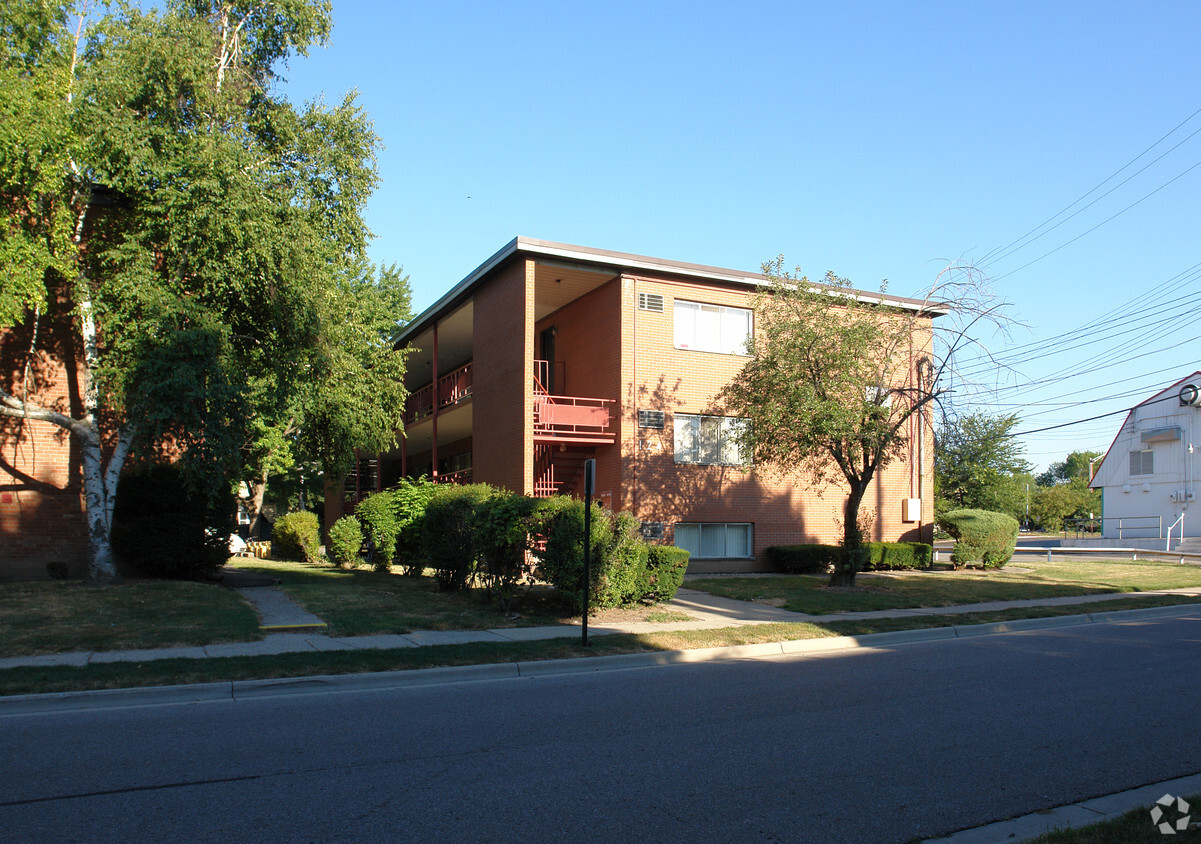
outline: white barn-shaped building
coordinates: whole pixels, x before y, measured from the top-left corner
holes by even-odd
[[[1201,398],[1201,371],[1197,371],[1155,394],[1130,411],[1090,483],[1091,488],[1103,490],[1103,536],[1107,539],[1127,539],[1153,537],[1201,537],[1201,510],[1195,494],[1201,490]]]

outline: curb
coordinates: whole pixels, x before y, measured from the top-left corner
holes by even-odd
[[[887,632],[860,636],[840,636],[709,648],[536,661],[528,661],[354,674],[324,675],[186,685],[6,696],[0,699],[0,718],[46,713],[173,704],[191,704],[348,691],[396,689],[454,683],[520,679],[781,656],[821,655],[957,639],[967,639],[1101,623],[1105,624],[1192,615],[1201,611],[1196,603],[1110,612],[1027,619],[1005,622]]]
[[[1096,797],[1010,819],[962,830],[943,837],[923,840],[922,844],[995,844],[999,842],[1022,842],[1053,831],[1087,826],[1116,818],[1134,809],[1149,808],[1165,793],[1175,796],[1184,796],[1201,791],[1201,773],[1149,784],[1125,791]]]

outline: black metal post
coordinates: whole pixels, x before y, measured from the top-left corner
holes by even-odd
[[[591,510],[592,498],[595,486],[595,459],[590,459],[585,462],[585,504],[584,527],[584,570],[583,593],[582,642],[583,647],[588,647],[588,621],[590,598],[590,552]]]

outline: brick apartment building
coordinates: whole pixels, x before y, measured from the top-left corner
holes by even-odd
[[[597,459],[597,493],[606,507],[635,514],[648,538],[684,546],[694,554],[690,570],[751,570],[761,563],[764,548],[778,544],[839,541],[844,490],[839,486],[818,488],[809,477],[746,465],[730,435],[738,424],[713,404],[719,389],[736,375],[748,358],[740,352],[754,322],[748,299],[765,277],[760,275],[516,237],[406,327],[397,344],[409,348],[407,384],[410,394],[401,446],[393,452],[361,459],[343,489],[326,489],[327,526],[367,493],[424,473],[444,482],[484,482],[532,495],[580,492],[584,459]],[[931,540],[933,452],[930,424],[914,419],[906,455],[880,473],[863,502],[871,517],[872,540]],[[929,348],[932,316],[913,343],[917,349]],[[890,305],[917,312],[920,302],[890,297]]]

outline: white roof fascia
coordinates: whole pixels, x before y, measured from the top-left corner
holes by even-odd
[[[518,252],[523,252],[564,261],[607,266],[616,270],[637,270],[672,274],[755,287],[763,286],[769,279],[765,275],[702,265],[539,240],[518,236],[495,253],[414,319],[396,336],[395,345],[402,345],[421,332],[435,316],[449,309],[456,300],[466,295],[474,285],[500,264]],[[947,305],[856,290],[846,290],[840,294],[864,303],[887,305],[911,311],[925,311],[936,317],[947,313]]]

